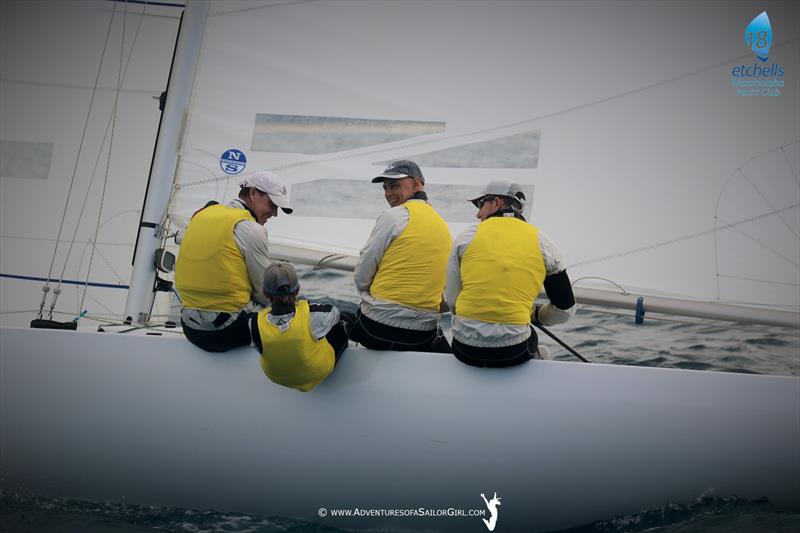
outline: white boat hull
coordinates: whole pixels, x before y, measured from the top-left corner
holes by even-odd
[[[298,517],[337,527],[368,528],[387,526],[408,529],[486,530],[478,517],[318,517],[318,509],[486,509],[480,494],[501,496],[497,531],[520,527],[540,531],[573,526],[666,503],[691,501],[708,490],[749,498],[766,497],[777,505],[800,509],[800,378],[542,361],[511,369],[490,370],[467,367],[449,356],[417,353],[382,353],[350,348],[331,377],[310,394],[274,386],[262,373],[252,348],[221,354],[202,353],[176,334],[175,338],[120,334],[0,329],[0,465],[3,490],[22,488],[42,495]]]

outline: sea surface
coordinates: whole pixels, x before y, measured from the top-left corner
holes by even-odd
[[[611,312],[583,306],[569,323],[551,329],[554,334],[591,362],[729,372],[799,376],[800,372],[800,329],[754,326],[704,320],[647,315],[643,324],[635,325],[633,312]],[[328,532],[347,531],[319,523],[307,522],[288,517],[249,515],[211,510],[168,508],[106,502],[80,501],[46,498],[20,492],[0,492],[0,533],[44,532],[63,533],[136,533],[148,531],[265,533],[278,532]],[[661,507],[645,509],[630,515],[613,517],[567,530],[571,533],[595,533],[644,532],[677,533],[700,532],[719,533],[800,532],[800,513],[777,508],[765,500],[745,500],[732,495],[698,494],[696,501],[664,502]],[[349,312],[356,309],[358,297],[349,274],[300,267],[301,296],[313,301],[330,302]],[[574,356],[540,333],[540,340],[557,360],[575,360]],[[445,331],[449,336],[449,314],[442,320]],[[496,531],[503,532],[501,512]]]

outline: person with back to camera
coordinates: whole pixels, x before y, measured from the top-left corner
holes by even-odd
[[[552,325],[567,322],[575,312],[575,300],[561,253],[547,236],[536,227],[526,222],[522,214],[526,197],[517,183],[502,179],[491,181],[477,197],[468,200],[478,208],[477,218],[482,222],[469,228],[457,237],[448,262],[445,301],[452,312],[453,353],[461,362],[478,367],[506,367],[521,364],[533,358],[549,358],[544,347],[540,347],[531,322]],[[533,305],[543,286],[550,302],[542,306]]]
[[[273,263],[265,270],[262,289],[271,306],[250,317],[250,328],[253,345],[261,355],[260,362],[263,372],[274,383],[305,392],[312,390],[330,374],[348,344],[348,334],[353,317],[347,313],[340,313],[337,307],[329,304],[319,304],[297,299],[299,291],[299,281],[295,270],[289,263]]]

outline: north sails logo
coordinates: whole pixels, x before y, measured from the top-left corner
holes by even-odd
[[[482,519],[485,524],[487,528],[490,532],[494,530],[496,526],[498,518],[498,511],[497,507],[502,504],[500,503],[501,498],[497,496],[497,494],[495,491],[494,496],[491,500],[487,500],[483,492],[481,495],[491,515],[489,520]]]

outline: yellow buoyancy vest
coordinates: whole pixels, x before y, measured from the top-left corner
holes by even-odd
[[[235,224],[243,220],[255,220],[247,210],[228,207],[221,205],[213,205],[203,209],[195,214],[189,223],[179,250],[175,271],[175,286],[181,298],[183,306],[187,308],[224,312],[238,312],[250,302],[252,289],[245,261],[234,238],[233,232]]]
[[[269,308],[258,313],[257,321],[262,347],[260,362],[262,369],[269,379],[278,384],[306,392],[311,390],[329,375],[334,368],[335,356],[333,348],[325,338],[316,341],[311,333],[309,305],[305,299],[297,302],[294,316],[290,322],[279,327],[266,320]]]
[[[388,247],[383,256],[370,289],[372,296],[398,303],[408,307],[434,311],[439,309],[445,282],[445,271],[452,243],[452,239],[447,224],[442,218],[428,203],[421,201],[408,201],[402,205],[407,208],[409,213],[409,222],[405,229]]]
[[[541,290],[546,273],[546,269],[539,244],[537,228],[519,219],[508,217],[492,217],[479,224],[474,238],[462,256],[460,270],[462,281],[462,289],[456,301],[456,314],[466,318],[495,323],[520,325],[529,324],[531,312],[535,299]]]

